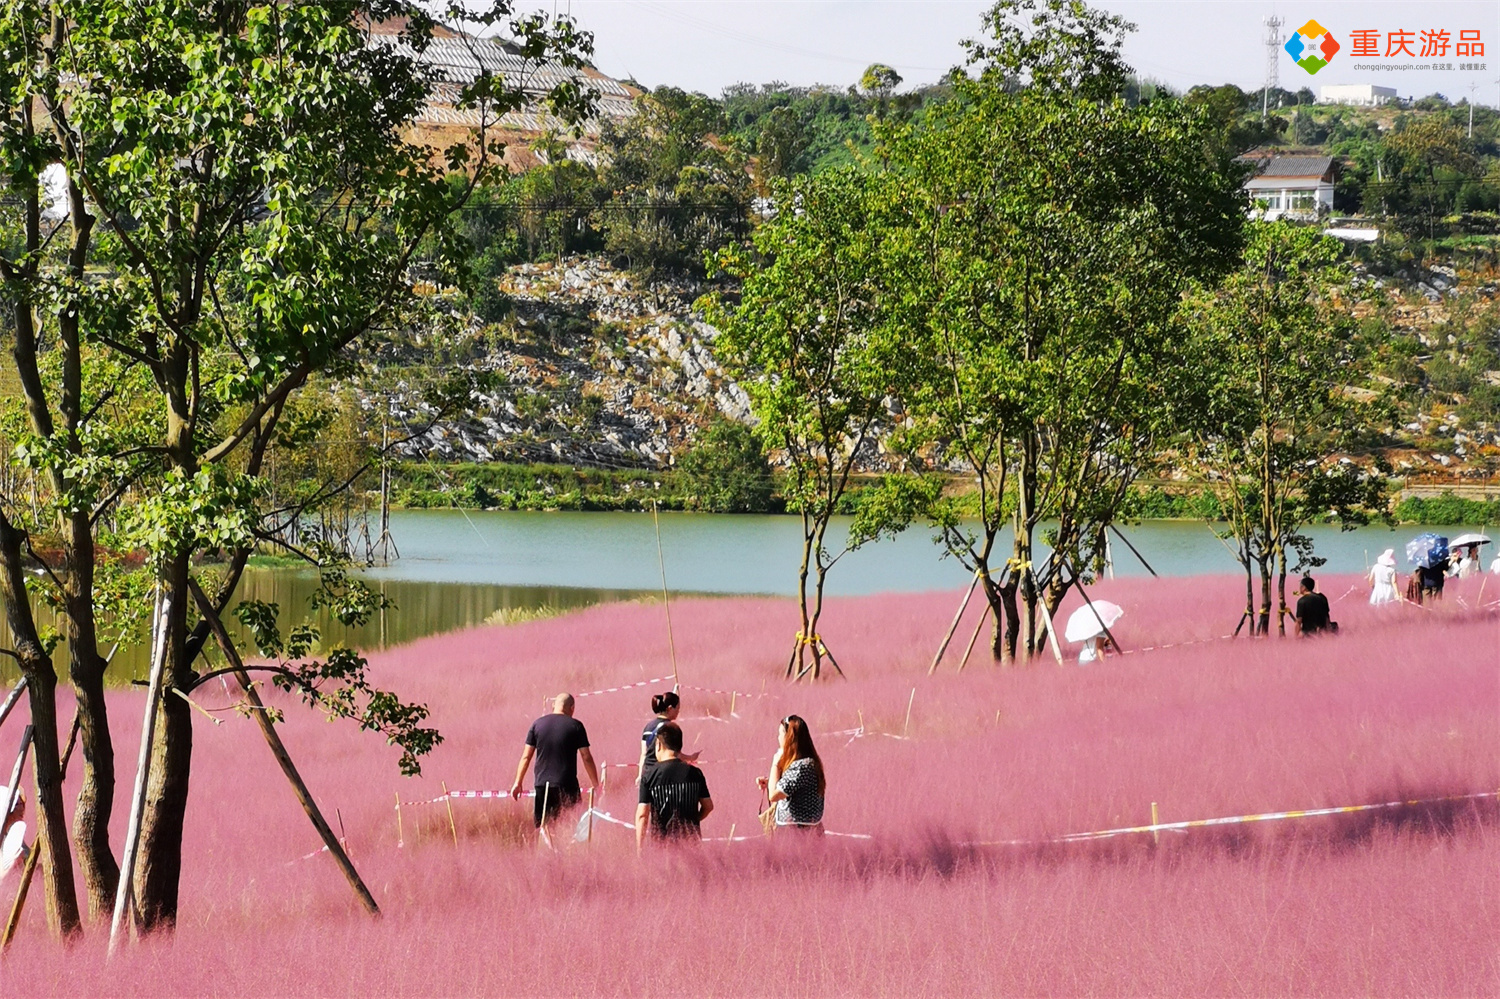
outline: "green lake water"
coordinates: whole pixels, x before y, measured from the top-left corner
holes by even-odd
[[[363,571],[368,583],[388,595],[394,606],[367,626],[349,631],[325,619],[318,622],[326,639],[372,650],[483,623],[498,612],[550,608],[568,610],[610,600],[638,599],[661,591],[656,532],[650,514],[411,511],[392,515],[392,533],[401,554],[391,565]],[[673,593],[793,595],[800,552],[800,522],[796,517],[665,513],[660,516],[661,558]],[[955,589],[967,583],[967,573],[934,545],[928,530],[917,529],[848,554],[829,574],[828,593],[834,596]],[[1149,522],[1123,529],[1143,557],[1162,575],[1191,575],[1239,572],[1229,552],[1209,528],[1200,522]],[[1406,540],[1427,529],[1370,527],[1345,533],[1327,525],[1308,528],[1328,574],[1360,572],[1388,546],[1400,552]],[[246,573],[238,596],[280,604],[284,629],[297,622],[316,581],[306,570],[251,568]],[[143,673],[148,651],[140,643],[117,652],[115,675],[121,679]],[[1117,540],[1113,547],[1115,573],[1121,576],[1145,576],[1148,570]],[[1431,528],[1454,537],[1466,528]],[[0,620],[0,644],[9,639]]]

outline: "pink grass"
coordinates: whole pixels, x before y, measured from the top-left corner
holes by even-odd
[[[792,711],[809,718],[829,770],[828,828],[873,835],[870,841],[710,843],[686,855],[634,858],[626,830],[599,824],[593,845],[543,857],[517,844],[529,804],[455,801],[461,844],[454,850],[443,806],[404,806],[406,846],[397,850],[393,796],[415,802],[449,788],[508,788],[526,725],[558,689],[579,692],[671,674],[660,605],[611,604],[555,620],[434,637],[376,658],[379,680],[429,704],[446,738],[417,781],[396,777],[393,750],[345,725],[328,725],[289,704],[284,738],[330,817],[340,812],[358,864],[387,916],[365,920],[327,856],[300,859],[320,845],[250,723],[229,713],[221,727],[198,718],[180,923],[175,942],[149,942],[106,966],[99,927],[69,952],[46,939],[39,906],[31,907],[0,975],[6,995],[441,995],[1500,994],[1497,809],[1494,800],[1179,834],[1060,846],[974,847],[972,841],[1026,840],[1149,821],[1154,800],[1164,821],[1449,795],[1500,789],[1500,617],[1476,607],[1500,599],[1500,587],[1465,581],[1438,607],[1369,609],[1360,590],[1333,603],[1343,633],[1336,640],[1230,641],[1244,587],[1231,577],[1101,583],[1089,591],[1127,609],[1115,635],[1132,654],[1095,666],[993,668],[980,645],[963,675],[954,670],[978,615],[972,607],[938,676],[925,670],[959,597],[950,593],[834,600],[821,630],[851,679],[789,689],[780,679],[797,621],[788,601],[708,599],[673,603],[682,683],[754,694],[737,698],[687,689],[682,722],[719,806],[704,834],[750,833],[778,717]],[[633,763],[650,687],[580,699],[597,758]],[[133,759],[141,695],[121,692],[112,721],[122,760]],[[628,819],[633,771],[612,767],[602,808]],[[1356,580],[1329,576],[1322,587],[1338,599]],[[867,736],[851,741],[826,734],[856,727],[862,711]],[[229,703],[222,690],[204,689],[202,704]],[[117,795],[117,845],[129,787]],[[899,736],[914,686],[909,739]]]

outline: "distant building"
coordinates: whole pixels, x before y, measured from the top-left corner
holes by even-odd
[[[1268,221],[1280,218],[1313,219],[1332,210],[1337,166],[1330,156],[1251,156],[1241,157],[1241,162],[1253,163],[1257,169],[1244,186],[1252,199],[1252,214],[1262,214]]]
[[[1377,86],[1370,84],[1351,84],[1349,85],[1328,85],[1321,87],[1319,103],[1362,106],[1378,106],[1398,102],[1398,92],[1393,88]]]
[[[641,91],[592,68],[569,69],[552,62],[534,64],[522,56],[519,44],[501,37],[467,37],[439,29],[421,54],[412,49],[399,34],[405,26],[404,18],[379,22],[371,28],[367,44],[392,48],[439,72],[443,81],[437,86],[430,102],[415,117],[412,137],[439,148],[464,140],[483,120],[478,110],[458,107],[459,91],[486,71],[521,85],[527,104],[491,122],[492,136],[506,142],[505,162],[512,170],[525,170],[547,160],[543,154],[531,148],[531,143],[542,136],[555,136],[562,141],[566,157],[595,165],[601,127],[606,121],[621,122],[634,112],[633,100]],[[595,93],[596,118],[583,124],[578,136],[544,107],[544,99],[552,87],[568,80]]]

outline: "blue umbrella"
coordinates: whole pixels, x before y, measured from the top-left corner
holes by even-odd
[[[1413,565],[1429,568],[1449,557],[1449,543],[1446,537],[1426,532],[1406,544],[1406,553],[1409,560]]]

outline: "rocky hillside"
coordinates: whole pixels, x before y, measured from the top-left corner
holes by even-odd
[[[743,422],[751,419],[745,392],[722,372],[709,348],[718,334],[692,306],[704,289],[689,280],[661,282],[644,289],[637,279],[595,258],[577,258],[554,264],[527,264],[511,269],[499,284],[512,303],[511,315],[485,329],[475,325],[477,349],[466,362],[501,375],[502,386],[483,397],[475,412],[459,420],[445,421],[403,447],[404,454],[446,461],[539,461],[610,467],[659,467],[670,463],[700,428],[717,416]],[[410,425],[424,424],[423,406],[407,401],[402,417]]]

